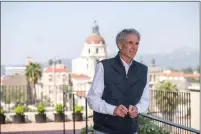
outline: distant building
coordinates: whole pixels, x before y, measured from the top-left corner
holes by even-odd
[[[42,73],[42,77],[41,79],[36,86],[37,99],[41,99],[45,98],[49,99],[49,100],[52,105],[55,104],[59,103],[63,103],[63,95],[64,87],[68,85],[69,83],[69,73],[67,69],[64,64],[54,64],[56,65],[52,65],[44,69]],[[42,93],[42,97],[41,95]]]
[[[68,73],[68,71],[64,64],[56,64],[55,66],[53,65],[46,68],[44,68],[42,75],[41,81],[40,81],[43,85],[44,86],[57,85],[55,86],[64,85],[68,85],[69,78]]]
[[[1,79],[1,86],[8,86],[9,89],[9,86],[17,88],[25,86],[24,87],[28,86],[27,85],[27,81],[25,76],[23,75],[11,75],[7,76],[2,76]]]
[[[184,80],[188,78],[199,79],[200,75],[201,74],[195,73],[197,74],[186,74],[182,72],[173,72],[168,70],[166,71],[165,71],[161,73],[160,74],[160,81],[167,80]]]
[[[173,72],[169,70],[162,72],[159,74],[159,80],[160,82],[164,81],[168,81],[177,86],[178,90],[187,91],[187,90],[190,91],[188,90],[195,87],[195,84],[197,89],[197,84],[200,84],[198,83],[196,84],[191,82],[191,81],[188,80],[191,79],[195,79],[195,80],[199,79],[200,75],[200,74],[197,73],[193,74],[186,74],[182,72]]]
[[[5,75],[9,76],[12,75],[17,75],[15,74],[20,75],[25,75],[25,71],[26,67],[5,67]]]
[[[155,61],[156,60],[152,59],[152,63],[149,65],[148,66],[149,81],[149,83],[150,89],[154,89],[155,83],[156,85],[159,81],[159,75],[162,70],[161,68],[155,65]]]
[[[5,74],[6,76],[15,75],[25,75],[26,66],[7,66],[9,67],[5,67]],[[25,62],[26,64],[26,65],[30,63],[30,62],[34,62],[32,58],[31,57],[27,57]]]

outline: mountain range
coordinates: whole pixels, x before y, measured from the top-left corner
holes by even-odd
[[[172,68],[177,69],[181,69],[189,67],[196,68],[200,63],[200,53],[198,49],[194,49],[187,47],[182,47],[177,49],[172,52],[168,53],[152,54],[148,54],[140,55],[136,56],[136,60],[139,61],[143,61],[143,63],[147,65],[151,64],[153,58],[155,61],[156,66]]]
[[[164,67],[169,68],[180,69],[189,67],[196,68],[199,64],[199,53],[200,53],[198,49],[194,49],[187,47],[183,47],[177,49],[172,52],[168,53],[149,54],[140,54],[136,56],[135,60],[137,61],[141,61],[145,64],[147,65],[151,64],[153,59],[155,60],[155,65],[164,68]],[[68,58],[63,58],[65,59],[61,59],[62,63],[66,65],[68,69],[68,71],[72,71],[72,59]],[[1,74],[5,74],[5,65],[1,65]],[[44,67],[48,66],[48,61],[44,63],[41,63],[41,66]],[[116,53],[114,53],[109,56],[110,57],[112,57],[116,55]],[[25,66],[23,65],[12,65],[15,66]]]

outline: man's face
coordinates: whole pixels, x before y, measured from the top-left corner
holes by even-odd
[[[123,54],[125,57],[133,59],[135,56],[137,52],[139,43],[139,40],[137,36],[133,34],[129,34],[124,37],[124,41],[123,42],[119,42],[118,46],[120,50],[121,54]]]

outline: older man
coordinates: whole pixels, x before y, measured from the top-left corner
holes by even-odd
[[[107,59],[100,61],[97,65],[95,74],[91,88],[88,93],[87,97],[90,108],[93,109],[94,113],[93,117],[95,134],[137,134],[138,128],[138,122],[137,117],[138,113],[144,112],[147,110],[149,102],[149,95],[148,72],[148,67],[134,60],[134,56],[135,57],[138,50],[140,39],[140,35],[138,31],[134,29],[124,29],[117,35],[116,39],[116,43],[119,50],[118,54],[113,58]]]

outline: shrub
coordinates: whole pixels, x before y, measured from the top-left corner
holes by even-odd
[[[151,121],[153,120],[149,119],[148,119],[144,117],[139,116],[138,119],[139,117],[139,133],[142,134],[169,134],[171,133],[161,128],[152,122]]]
[[[56,113],[58,114],[62,114],[63,112],[63,108],[62,104],[57,104],[55,108]]]
[[[83,110],[83,106],[80,106],[78,105],[74,107],[75,111],[75,113],[81,113]]]
[[[143,117],[140,116],[138,117],[139,121],[139,134],[169,134],[171,133],[167,131],[162,128],[161,128],[152,122],[151,121],[153,120]],[[92,133],[93,134],[93,127],[91,126],[89,127],[88,128],[88,132],[90,132],[90,134]],[[80,134],[86,134],[86,128],[82,128]]]
[[[88,132],[89,134],[93,134],[94,130],[93,131],[93,126],[89,126],[91,127],[88,127]],[[80,132],[80,134],[86,134],[86,128],[82,128]]]
[[[38,105],[37,110],[38,113],[40,114],[44,114],[45,112],[45,107],[42,105]]]
[[[4,115],[4,113],[5,113],[3,108],[1,106],[0,111],[0,115]]]
[[[15,113],[18,115],[24,115],[24,109],[25,111],[24,107],[22,107],[19,103],[15,109]]]

